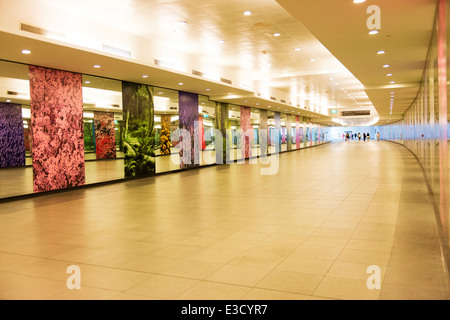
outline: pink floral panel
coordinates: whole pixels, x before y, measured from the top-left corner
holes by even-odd
[[[30,78],[31,111],[33,171],[34,192],[43,192],[85,185],[84,141],[83,136],[83,120],[82,81],[81,74],[39,67],[30,66],[29,72]]]

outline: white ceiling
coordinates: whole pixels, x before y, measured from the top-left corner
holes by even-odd
[[[328,108],[341,110],[370,109],[374,117],[386,115],[386,103],[383,94],[390,90],[383,87],[383,76],[377,73],[381,60],[371,55],[374,47],[382,47],[397,54],[389,56],[395,68],[395,76],[410,86],[404,89],[404,106],[410,104],[417,91],[417,84],[420,80],[419,71],[423,67],[434,19],[434,0],[414,0],[382,1],[383,17],[382,33],[375,43],[370,43],[366,30],[355,28],[365,22],[367,3],[357,6],[349,0],[275,0],[91,0],[0,0],[0,42],[0,59],[29,63],[124,80],[133,81],[208,95],[216,100],[313,117],[312,120],[331,124]],[[34,34],[20,30],[21,23],[41,28],[47,36]],[[126,58],[105,52],[105,45],[130,53],[130,57]],[[26,47],[33,52],[26,57],[19,52]],[[206,77],[192,76],[193,70],[204,73]],[[92,69],[93,64],[101,64],[102,69]],[[232,85],[225,84],[220,78],[232,81]],[[247,9],[253,13],[249,17],[243,14]],[[155,59],[164,62],[159,66],[155,66]]]

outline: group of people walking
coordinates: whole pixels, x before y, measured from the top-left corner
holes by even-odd
[[[348,141],[351,139],[352,140],[356,140],[357,138],[360,142],[362,137],[363,141],[370,141],[370,134],[368,133],[363,133],[361,136],[361,133],[346,133],[345,136],[345,140]],[[378,142],[380,139],[380,135],[378,131],[376,135]]]

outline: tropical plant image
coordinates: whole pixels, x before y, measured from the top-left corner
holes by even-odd
[[[125,127],[122,132],[125,161],[125,177],[128,178],[151,175],[155,173],[155,139],[153,133],[154,126],[153,117],[154,112],[153,97],[151,90],[149,86],[126,82],[122,82],[123,94],[123,103]]]

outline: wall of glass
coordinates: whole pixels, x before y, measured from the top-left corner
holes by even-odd
[[[376,139],[379,132],[380,139],[393,141],[402,144],[414,153],[424,168],[426,178],[434,195],[435,206],[439,212],[438,220],[442,226],[448,241],[450,241],[449,222],[450,217],[449,202],[448,155],[449,132],[450,126],[448,125],[450,117],[447,106],[447,98],[450,87],[447,82],[447,55],[445,47],[449,45],[445,30],[442,26],[444,22],[446,13],[444,11],[440,22],[438,13],[421,83],[417,96],[409,108],[404,114],[402,120],[389,125],[369,127],[337,128],[331,128],[332,140],[343,139],[344,132],[357,133],[369,133],[371,139]],[[437,26],[441,24],[440,32]],[[395,102],[392,107],[395,109]]]

